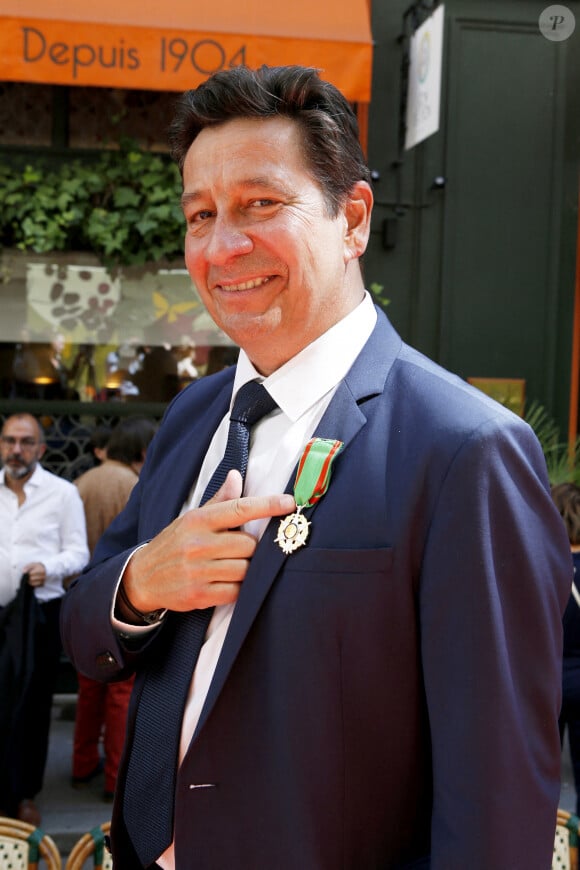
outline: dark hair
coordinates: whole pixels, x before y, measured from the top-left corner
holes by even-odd
[[[335,218],[355,183],[361,180],[370,181],[370,175],[359,140],[357,119],[348,101],[335,86],[320,79],[317,69],[298,66],[272,67],[263,66],[256,71],[239,65],[233,69],[216,73],[194,90],[187,91],[178,101],[176,113],[169,134],[172,155],[182,172],[186,155],[193,141],[204,128],[240,118],[269,118],[282,116],[292,118],[301,128],[304,157],[321,189],[330,216]]]
[[[573,483],[562,483],[552,487],[552,498],[564,521],[568,535],[569,541],[572,546],[580,545],[580,487]]]
[[[111,434],[111,427],[105,424],[98,424],[92,432],[87,443],[87,451],[91,453],[97,448],[103,448],[107,447]]]
[[[157,428],[156,424],[147,418],[135,417],[128,417],[120,421],[112,431],[107,447],[107,458],[129,465],[143,460],[144,453],[152,440]]]

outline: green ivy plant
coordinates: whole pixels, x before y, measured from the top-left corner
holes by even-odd
[[[390,303],[390,299],[386,295],[385,286],[377,282],[371,282],[369,289],[376,303],[380,305],[384,310]]]
[[[0,167],[0,245],[41,254],[71,250],[92,252],[108,267],[173,261],[182,258],[184,223],[180,206],[181,182],[177,168],[168,156],[140,150],[130,142],[123,142],[118,150],[103,151],[96,159],[76,159],[56,165],[39,158],[18,165],[3,163]]]

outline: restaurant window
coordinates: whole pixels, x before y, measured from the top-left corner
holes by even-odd
[[[0,146],[28,146],[49,147],[52,143],[53,113],[53,88],[49,85],[7,82],[0,82]]]
[[[145,402],[167,402],[190,381],[235,362],[236,350],[211,321],[181,261],[168,268],[130,267],[108,271],[93,254],[81,251],[38,254],[8,245],[0,253],[0,399],[13,399]],[[118,147],[121,140],[129,140],[141,151],[167,152],[166,132],[174,110],[176,93],[84,87],[72,88],[21,83],[0,83],[0,148],[6,161],[34,162],[39,153],[54,163],[90,157]],[[176,230],[176,254],[181,252],[181,226]]]
[[[88,87],[69,87],[15,82],[0,82],[0,148],[27,146],[33,148],[68,148],[72,150],[116,148],[121,138],[129,139],[145,150],[167,151],[167,129],[173,114],[177,94],[172,92]]]
[[[68,89],[69,147],[74,148],[101,148],[116,147],[120,135],[129,138],[146,150],[167,151],[167,130],[173,115],[177,94],[155,91],[125,90],[109,88],[93,88],[79,87]]]
[[[166,402],[190,382],[235,362],[236,349],[210,318],[185,268],[178,266],[165,268],[127,267],[111,274],[90,255],[31,255],[4,251],[2,257],[3,279],[0,289],[3,316],[0,320],[0,398],[95,401]]]

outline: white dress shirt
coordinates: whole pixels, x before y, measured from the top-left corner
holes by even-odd
[[[60,478],[37,465],[29,480],[24,483],[25,501],[19,507],[17,495],[5,484],[5,469],[0,470],[0,599],[0,606],[4,606],[14,599],[18,591],[24,566],[33,562],[41,562],[46,568],[46,579],[44,584],[34,589],[38,602],[46,602],[64,595],[63,581],[66,577],[79,573],[86,565],[89,558],[83,505],[76,487],[71,483]]]
[[[229,414],[238,390],[249,380],[259,379],[280,407],[252,427],[248,465],[244,487],[244,496],[256,496],[282,493],[304,449],[325,412],[340,382],[345,376],[368,339],[376,323],[376,311],[367,292],[359,306],[297,355],[265,379],[256,370],[242,349],[239,356],[230,408],[215,433],[190,496],[182,512],[197,506],[214,471],[224,454],[229,426]],[[228,629],[235,604],[215,607],[193,676],[183,718],[179,754],[180,764],[186,753],[198,722]],[[175,870],[173,845],[156,862],[165,870]],[[243,529],[260,538],[268,522],[264,519],[251,521]]]

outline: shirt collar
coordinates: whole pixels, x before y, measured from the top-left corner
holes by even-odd
[[[242,385],[251,380],[260,380],[288,418],[294,422],[312,406],[337,385],[345,376],[368,339],[376,323],[377,314],[369,293],[365,292],[364,298],[356,308],[286,363],[265,379],[258,373],[243,349],[240,351],[231,403]]]

